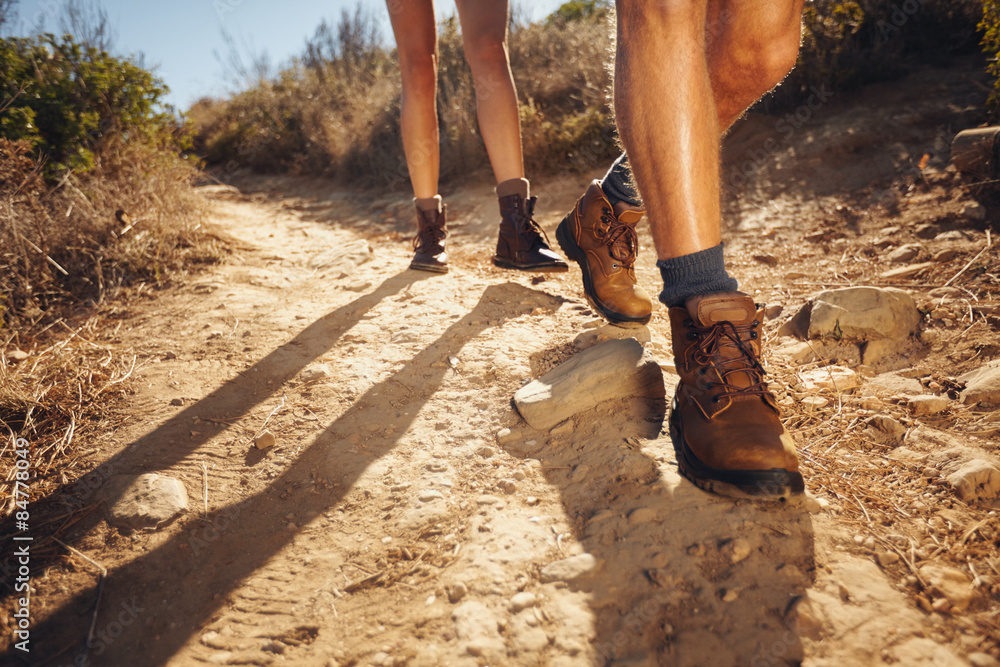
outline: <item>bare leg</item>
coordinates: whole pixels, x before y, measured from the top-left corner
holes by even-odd
[[[654,243],[659,259],[674,258],[714,247],[720,243],[719,160],[719,126],[706,53],[707,0],[652,2],[648,0],[618,0],[618,38],[615,71],[615,100],[619,131],[649,216]]]
[[[484,140],[497,183],[524,177],[520,123],[516,91],[509,64],[507,45],[508,4],[506,0],[455,0],[462,27],[464,51],[474,78],[479,126]]]
[[[388,2],[390,18],[397,43],[402,80],[401,111],[401,129],[408,170],[415,197],[421,199],[434,197],[438,191],[439,163],[439,139],[436,100],[437,74],[437,41],[436,24],[432,0],[408,0],[404,2]]]

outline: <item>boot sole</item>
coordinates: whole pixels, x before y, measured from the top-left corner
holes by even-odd
[[[757,500],[779,501],[792,500],[802,495],[804,491],[804,481],[800,472],[780,469],[737,471],[713,468],[702,463],[686,445],[675,398],[671,406],[670,425],[670,433],[681,474],[698,487],[713,494],[735,498],[747,498]]]
[[[568,265],[561,263],[520,265],[508,260],[495,256],[492,259],[494,265],[501,268],[510,269],[528,272],[536,272],[555,273],[568,271]]]
[[[411,269],[441,274],[446,274],[449,270],[447,266],[440,266],[411,262],[409,268]]]
[[[556,230],[556,238],[566,256],[577,263],[582,270],[585,296],[588,302],[597,312],[611,323],[615,325],[627,328],[643,326],[649,322],[651,314],[639,317],[628,316],[617,312],[605,306],[597,299],[595,290],[591,279],[586,255],[578,245],[569,231],[569,213],[558,226]]]

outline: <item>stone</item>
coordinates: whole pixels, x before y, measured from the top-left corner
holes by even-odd
[[[132,530],[138,530],[146,528],[159,528],[186,510],[188,506],[188,495],[182,482],[176,478],[156,473],[146,473],[136,477],[124,475],[113,476],[108,483],[111,498],[116,498],[107,513],[108,523],[117,527]]]
[[[952,230],[937,234],[933,240],[938,242],[955,241],[966,241],[970,239],[965,233],[960,230]]]
[[[917,238],[924,239],[933,239],[938,233],[938,226],[931,223],[922,223],[917,225],[913,228],[912,232]]]
[[[517,613],[535,605],[537,601],[535,594],[530,592],[524,591],[516,594],[510,599],[511,609],[514,613]]]
[[[654,522],[657,518],[657,514],[656,510],[650,507],[642,507],[632,510],[628,515],[628,523],[633,526],[638,524]]]
[[[903,339],[915,331],[921,319],[921,315],[912,297],[906,292],[897,288],[852,287],[825,291],[815,294],[778,333],[788,332],[801,339],[829,338],[859,342],[889,339],[894,340]]]
[[[494,448],[487,445],[483,445],[476,449],[476,454],[484,458],[491,458],[496,453]]]
[[[578,353],[542,377],[527,384],[515,393],[514,402],[518,411],[529,425],[536,429],[547,430],[583,411],[591,409],[603,401],[634,396],[664,397],[663,371],[653,358],[645,353],[641,344],[633,339],[605,341]]]
[[[427,489],[419,492],[418,495],[418,500],[424,503],[442,499],[444,498],[443,494],[439,491],[435,489]]]
[[[260,450],[265,451],[275,446],[276,442],[276,437],[269,431],[266,430],[255,438],[254,443],[255,447]]]
[[[916,416],[933,415],[939,413],[947,409],[951,402],[947,397],[931,395],[922,395],[911,397],[908,402],[908,406]]]
[[[971,221],[983,221],[986,217],[986,208],[978,202],[973,201],[963,206],[959,214],[964,218]]]
[[[946,476],[946,481],[955,491],[957,496],[964,502],[971,502],[996,498],[1000,495],[1000,468],[986,460],[977,458],[965,462],[956,470]]]
[[[928,638],[918,637],[911,637],[892,647],[888,652],[889,660],[885,661],[897,665],[909,667],[967,667],[967,663],[956,655],[946,646],[940,644]]]
[[[1000,661],[999,661],[988,654],[980,652],[975,652],[967,655],[966,658],[973,667],[1000,667]]]
[[[355,273],[358,266],[371,260],[373,256],[371,245],[367,240],[361,239],[336,245],[313,256],[309,261],[309,266],[314,269],[324,271],[327,276],[333,278],[345,278]]]
[[[825,629],[830,623],[815,592],[807,590],[804,594],[799,596],[788,609],[785,615],[786,626],[793,630],[796,635],[816,641],[821,639]]]
[[[881,389],[889,393],[899,395],[915,395],[923,393],[923,388],[918,379],[906,377],[896,372],[889,372],[880,374],[870,379],[867,384],[868,387],[874,389]]]
[[[833,365],[825,367],[799,372],[798,376],[806,391],[816,391],[825,389],[835,392],[843,392],[860,386],[860,379],[856,372],[843,366]]]
[[[29,358],[29,354],[15,347],[14,349],[5,353],[6,358],[13,363],[19,363],[24,361]]]
[[[786,358],[794,364],[802,364],[809,363],[817,359],[816,353],[808,341],[801,341],[793,340],[776,348],[774,352]]]
[[[447,587],[446,591],[449,601],[454,604],[459,602],[468,592],[468,586],[463,582],[459,581]]]
[[[900,559],[899,555],[891,551],[879,551],[876,555],[877,560],[882,567],[886,567],[893,564],[897,563]]]
[[[948,286],[931,289],[927,294],[935,299],[951,299],[964,298],[965,294],[960,289]]]
[[[814,412],[823,409],[829,405],[829,400],[819,396],[807,396],[801,399],[800,403],[803,409],[807,412]]]
[[[512,646],[519,653],[536,653],[543,650],[549,643],[549,638],[544,630],[531,624],[535,621],[533,613],[527,612],[516,616],[512,619],[508,632]]]
[[[952,261],[960,254],[958,250],[953,248],[949,248],[938,251],[933,254],[932,259],[934,262],[941,263]]]
[[[879,274],[880,278],[887,280],[913,278],[935,267],[935,262],[931,261],[903,266],[898,268],[885,271]]]
[[[314,363],[308,365],[301,371],[300,376],[301,381],[306,383],[319,381],[330,377],[334,374],[326,364],[320,363]]]
[[[923,251],[923,247],[918,244],[905,244],[888,253],[886,257],[887,260],[893,263],[905,263],[910,262],[918,258]]]
[[[1000,405],[1000,359],[996,359],[977,369],[959,377],[958,381],[966,383],[966,387],[959,396],[963,403],[977,403],[994,406]]]
[[[516,491],[517,485],[515,480],[507,478],[505,478],[498,481],[497,486],[508,495],[512,494]]]
[[[572,434],[575,426],[573,420],[568,420],[550,430],[550,435],[557,437],[559,437]]]
[[[601,566],[603,562],[588,553],[584,553],[550,563],[541,569],[540,578],[543,583],[549,583],[557,581],[570,582],[587,577],[595,573]]]
[[[735,538],[724,544],[721,550],[722,554],[733,564],[737,563],[747,558],[752,553],[752,548],[748,540],[741,538]]]
[[[490,609],[480,602],[471,600],[461,604],[452,611],[452,618],[455,624],[455,631],[458,638],[465,646],[466,653],[477,657],[504,656],[504,643],[499,633],[497,618]]]
[[[890,444],[894,446],[902,444],[907,431],[906,426],[891,417],[880,415],[876,415],[869,418],[866,422],[866,433],[875,440],[881,443]]]
[[[927,564],[919,567],[919,574],[928,584],[933,594],[947,599],[954,611],[960,612],[965,610],[975,597],[975,592],[971,585],[971,580],[960,570],[946,566],[934,564]]]
[[[766,305],[765,310],[765,317],[769,320],[774,320],[778,318],[784,310],[784,305],[780,303],[771,303]]]

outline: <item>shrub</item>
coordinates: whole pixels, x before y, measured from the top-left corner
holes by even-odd
[[[1000,0],[983,0],[983,12],[979,27],[983,34],[981,43],[984,53],[988,56],[987,72],[994,77],[993,88],[987,102],[988,113],[993,121],[1000,120]]]

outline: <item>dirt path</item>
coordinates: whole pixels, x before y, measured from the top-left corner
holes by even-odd
[[[471,187],[450,196],[452,273],[436,276],[409,271],[409,205],[401,193],[362,207],[356,199],[319,194],[315,184],[271,180],[255,196],[219,186],[207,188],[213,225],[236,240],[236,257],[159,296],[129,319],[122,338],[144,357],[132,426],[100,443],[91,476],[154,471],[180,478],[192,499],[189,514],[163,529],[123,536],[92,514],[81,520],[75,546],[110,569],[91,664],[125,665],[258,664],[331,665],[869,665],[984,665],[996,648],[997,588],[987,586],[965,615],[922,611],[907,562],[878,561],[874,538],[908,531],[904,518],[852,501],[827,483],[825,459],[804,459],[811,498],[796,506],[758,504],[712,497],[678,477],[661,402],[638,398],[607,403],[547,432],[533,431],[509,404],[514,390],[580,350],[608,337],[635,336],[667,367],[671,358],[664,310],[657,310],[648,329],[615,330],[597,319],[581,296],[578,271],[548,278],[501,271],[489,264],[496,216],[485,187]],[[929,219],[954,220],[968,194],[944,183],[908,193],[910,162],[928,152],[942,170],[948,156],[934,147],[951,122],[967,123],[975,91],[973,75],[942,71],[911,81],[881,88],[880,99],[832,101],[790,138],[770,121],[750,121],[731,138],[730,165],[771,136],[777,143],[775,165],[752,168],[752,187],[729,205],[728,252],[748,291],[790,312],[825,280],[861,280],[887,266],[878,256],[858,260],[884,227]],[[81,560],[78,567],[37,583],[47,612],[37,631],[56,664],[71,664],[93,601],[92,577]],[[911,508],[909,488],[925,488],[918,472],[857,445],[850,467],[900,481],[886,505]],[[567,176],[537,185],[549,235],[586,180]],[[953,512],[952,545],[971,522],[995,519],[996,503],[967,506],[949,498],[914,515],[913,532],[940,509]],[[806,452],[842,422],[816,417],[793,425]],[[968,357],[946,361],[955,346],[936,357],[928,350],[915,351],[910,370],[973,362]],[[640,254],[639,280],[652,290],[657,278],[651,251]],[[251,441],[265,426],[278,438],[275,448],[261,453]],[[984,242],[973,230],[947,276]],[[845,207],[859,220],[842,236],[832,223]],[[997,542],[980,531],[970,539],[996,558]],[[854,183],[831,183],[849,161],[857,164]],[[975,344],[996,348],[998,333],[983,326]],[[996,431],[971,444],[996,453]],[[578,575],[543,568],[563,559]],[[952,96],[944,103],[927,92],[943,88]],[[946,426],[958,433],[963,425],[958,412]],[[666,369],[668,399],[675,379]]]

